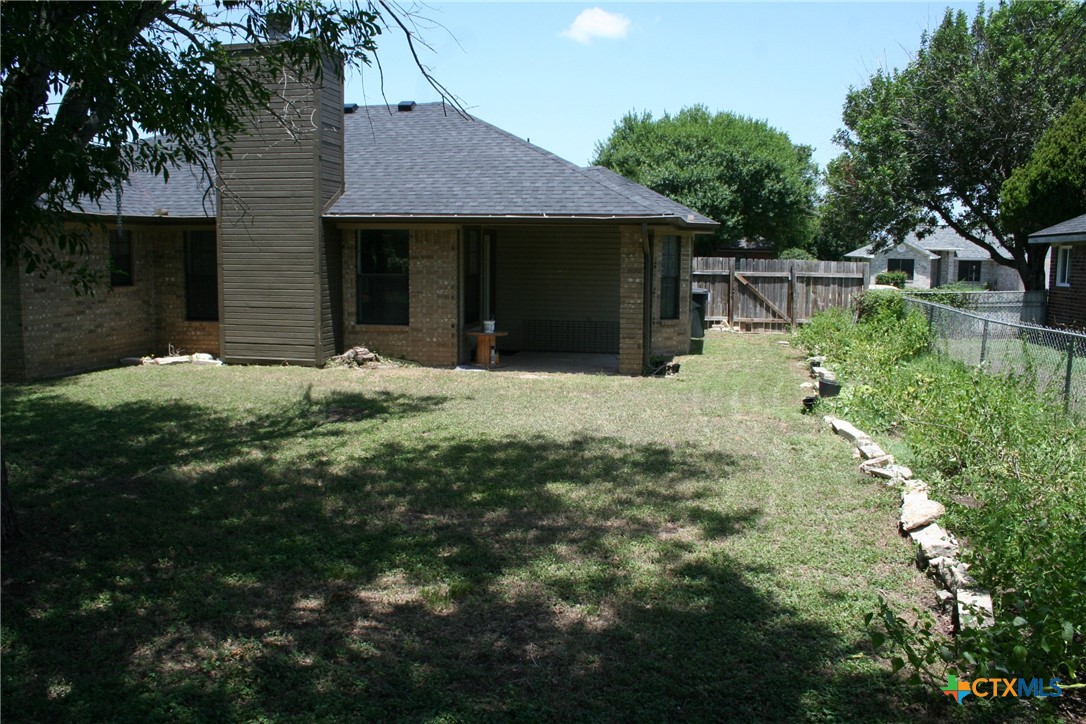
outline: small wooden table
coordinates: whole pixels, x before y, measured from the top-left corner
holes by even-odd
[[[496,338],[502,336],[506,336],[509,332],[499,331],[492,332],[470,331],[466,333],[476,339],[476,350],[475,359],[477,364],[484,366],[488,369],[492,367],[490,360],[491,351],[496,343]]]

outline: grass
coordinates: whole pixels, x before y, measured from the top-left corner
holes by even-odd
[[[800,354],[769,336],[718,335],[706,341],[705,354],[682,359],[682,374],[665,380],[571,375],[468,374],[421,368],[373,370],[178,366],[122,369],[3,389],[4,449],[20,514],[21,539],[3,554],[2,716],[6,720],[309,720],[406,719],[423,721],[577,719],[903,720],[955,713],[937,692],[910,690],[870,654],[860,620],[882,590],[907,603],[927,603],[932,591],[910,564],[912,550],[894,533],[896,497],[858,474],[849,449],[816,418],[800,415]]]

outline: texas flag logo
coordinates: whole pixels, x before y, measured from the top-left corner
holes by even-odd
[[[947,678],[947,687],[941,690],[945,695],[955,697],[958,704],[962,703],[965,697],[971,693],[971,688],[969,683],[964,681],[960,682],[955,674],[949,674]]]

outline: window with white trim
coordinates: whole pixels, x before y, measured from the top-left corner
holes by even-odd
[[[1070,268],[1071,246],[1059,246],[1055,247],[1056,257],[1056,273],[1055,282],[1056,286],[1070,286]]]

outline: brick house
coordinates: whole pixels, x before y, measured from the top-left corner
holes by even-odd
[[[1050,260],[1047,321],[1048,325],[1086,330],[1086,213],[1029,235],[1029,244],[1050,244],[1049,259]]]
[[[874,253],[871,244],[845,254],[846,259],[867,260],[871,263],[872,282],[879,273],[889,271],[904,271],[908,278],[905,287],[924,289],[932,288],[956,282],[968,282],[999,291],[1021,291],[1024,286],[1016,270],[994,260],[989,252],[944,225],[923,238],[911,234],[901,243]],[[997,242],[990,240],[997,250],[1003,249]]]
[[[352,345],[365,344],[383,354],[446,367],[471,360],[471,336],[488,317],[505,333],[502,349],[616,354],[621,373],[639,374],[650,357],[685,353],[689,350],[690,263],[694,234],[714,229],[714,221],[603,168],[581,168],[495,127],[437,103],[363,107],[343,102],[342,84],[328,72],[320,83],[297,77],[274,79],[288,111],[254,117],[248,134],[234,142],[232,157],[218,159],[214,194],[192,168],[173,172],[168,183],[149,176],[134,177],[123,187],[120,200],[105,198],[92,214],[102,222],[90,245],[103,270],[111,260],[111,286],[92,297],[75,297],[61,280],[24,275],[14,268],[3,269],[3,377],[12,380],[58,375],[115,364],[119,358],[179,350],[214,353],[228,363],[285,363],[316,366]]]

